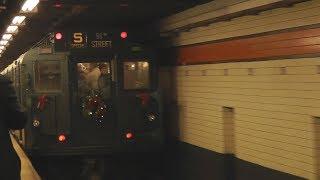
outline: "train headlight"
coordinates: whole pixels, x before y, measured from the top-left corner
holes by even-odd
[[[57,40],[61,40],[63,37],[62,33],[61,32],[57,32],[55,35],[55,37]]]
[[[58,141],[61,142],[65,142],[66,140],[66,136],[64,134],[60,134],[58,137]]]
[[[129,132],[127,133],[126,134],[126,138],[128,139],[132,139],[133,137],[133,133]]]
[[[40,125],[40,121],[36,119],[34,119],[33,122],[33,126],[35,127],[39,127]]]
[[[128,37],[128,33],[124,31],[125,32],[121,32],[120,35],[122,39],[124,39]]]
[[[151,122],[153,122],[156,118],[157,117],[153,114],[148,114],[150,115],[147,115],[148,120]]]

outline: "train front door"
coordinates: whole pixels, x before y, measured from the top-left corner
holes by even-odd
[[[80,144],[86,144],[90,147],[95,147],[104,149],[108,146],[112,147],[115,134],[115,114],[113,108],[113,104],[112,95],[114,91],[112,83],[111,62],[107,60],[103,60],[87,61],[79,59],[73,59],[71,66],[70,77],[73,77],[71,86],[72,102],[72,132],[73,136],[78,138],[74,141]]]

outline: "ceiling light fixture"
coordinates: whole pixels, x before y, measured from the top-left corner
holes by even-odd
[[[3,40],[7,40],[8,41],[12,39],[12,34],[4,34],[2,37]]]
[[[2,38],[0,41],[0,58],[2,53],[5,51],[7,46],[9,45],[9,40],[10,42],[13,38],[13,34],[14,36],[17,32],[18,34],[19,26],[24,25],[26,18],[25,14],[29,13],[30,12],[36,12],[36,8],[40,1],[41,0],[24,0],[24,4],[22,5],[21,10],[12,20],[5,32],[2,36]]]
[[[40,0],[26,0],[21,9],[23,12],[30,12],[38,5],[39,1]]]
[[[8,43],[8,41],[6,40],[1,40],[0,43],[0,45],[6,46]]]
[[[7,30],[6,28],[6,33],[16,33],[18,29],[18,26],[10,26],[12,25],[8,26]]]
[[[26,18],[26,16],[15,16],[12,21],[12,25],[21,25],[24,21]]]

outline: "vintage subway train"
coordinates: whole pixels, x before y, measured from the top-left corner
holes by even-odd
[[[35,155],[67,155],[146,151],[161,149],[163,142],[161,99],[157,86],[157,69],[156,56],[152,49],[127,38],[127,32],[116,31],[108,32],[63,31],[52,33],[42,42],[22,55],[2,72],[12,80],[20,103],[27,109],[29,121],[25,129],[14,133],[30,154]]]

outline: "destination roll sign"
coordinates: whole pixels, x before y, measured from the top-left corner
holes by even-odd
[[[80,51],[83,49],[87,49],[96,50],[103,49],[103,50],[107,49],[111,49],[113,45],[112,40],[111,34],[106,32],[91,32],[75,31],[73,32],[56,32],[55,35],[54,47],[56,52],[67,51],[69,50],[74,51]]]
[[[70,35],[67,45],[70,50],[72,49],[76,49],[89,48],[98,49],[102,48],[103,49],[108,48],[112,48],[112,43],[111,38],[109,34],[105,32],[97,32],[93,33],[83,32],[72,32]]]

